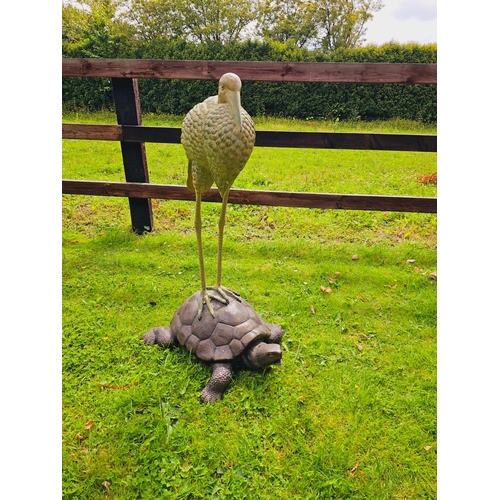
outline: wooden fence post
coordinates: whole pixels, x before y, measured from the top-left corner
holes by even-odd
[[[142,125],[142,120],[137,79],[125,78],[111,78],[118,125]],[[126,182],[133,182],[149,183],[149,177],[144,142],[121,142],[121,148]],[[138,234],[153,230],[153,222],[151,200],[143,198],[129,198],[129,204],[133,231]]]

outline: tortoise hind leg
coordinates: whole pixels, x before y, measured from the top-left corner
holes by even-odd
[[[202,403],[212,403],[221,400],[224,392],[231,381],[233,371],[230,363],[212,363],[212,375],[210,380],[203,390],[200,398]]]
[[[163,347],[167,347],[176,342],[176,339],[174,335],[171,331],[170,327],[159,326],[153,328],[142,335],[141,339],[144,343],[148,345],[152,345],[157,344]]]

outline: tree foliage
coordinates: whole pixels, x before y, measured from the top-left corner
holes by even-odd
[[[317,9],[315,13],[315,21],[317,28],[317,34],[316,43],[320,45],[322,50],[326,53],[330,53],[340,48],[353,48],[357,47],[365,40],[362,38],[366,32],[366,23],[373,17],[373,13],[378,11],[383,7],[382,0],[321,0],[317,2]]]
[[[291,41],[300,47],[303,47],[311,41],[317,34],[314,17],[315,13],[315,7],[314,2],[301,0],[261,0],[259,6],[259,17],[256,29],[257,34],[267,40],[275,40],[284,43]]]
[[[255,13],[255,3],[251,0],[195,0],[193,1],[182,1],[180,16],[189,39],[202,43],[211,42],[219,42],[226,43],[241,40],[243,31],[250,23],[254,19]]]
[[[319,48],[326,53],[330,53],[340,48],[354,48],[360,45],[366,32],[366,23],[373,17],[373,13],[378,11],[383,7],[382,0],[261,0],[259,4],[259,19],[256,30],[257,34],[265,38],[284,42],[292,40],[300,47]]]
[[[179,0],[131,0],[129,4],[129,8],[121,14],[122,19],[131,25],[135,38],[144,42],[178,37],[183,33],[181,24],[178,17],[179,4]]]
[[[162,39],[179,37],[189,41],[201,43],[207,43],[215,41],[226,43],[241,39],[243,31],[255,16],[255,2],[250,0],[131,0],[121,17],[134,27],[136,36],[143,41],[150,41],[156,38]]]
[[[353,48],[359,46],[366,31],[366,23],[372,18],[374,13],[383,7],[381,0],[156,0],[67,0],[63,4],[63,44],[98,42],[97,46],[104,50],[103,44],[112,45],[124,35],[143,43],[180,38],[187,42],[204,43],[216,42],[227,43],[249,39],[293,43],[297,46],[320,50],[328,54],[340,48]],[[112,50],[108,45],[106,52]]]
[[[77,2],[62,4],[62,44],[63,54],[70,57],[74,54],[79,54],[79,57],[99,57],[106,58],[121,57],[130,47],[132,42],[130,25],[119,18],[119,9],[123,7],[123,0],[81,0]]]

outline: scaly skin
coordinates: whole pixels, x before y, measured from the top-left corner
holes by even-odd
[[[212,363],[212,375],[209,382],[202,391],[200,398],[202,403],[213,403],[221,400],[223,395],[231,380],[233,372],[232,365],[229,363]]]
[[[202,403],[211,403],[221,399],[231,380],[233,371],[246,368],[257,370],[281,364],[282,354],[280,343],[284,333],[280,325],[267,323],[247,302],[225,287],[208,287],[204,292],[213,296],[214,303],[208,297],[202,298],[203,292],[197,292],[189,297],[174,313],[169,327],[157,326],[144,333],[141,338],[148,345],[159,345],[166,348],[177,345],[186,348],[199,359],[212,365],[212,377],[202,392],[201,399]],[[199,319],[200,303],[208,305],[206,310],[201,309],[203,316]],[[215,316],[211,316],[209,308],[215,309]],[[223,297],[220,293],[224,293],[227,298]],[[231,295],[235,294],[238,300]],[[228,304],[223,304],[226,299]]]

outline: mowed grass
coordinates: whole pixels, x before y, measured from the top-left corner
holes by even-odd
[[[178,306],[199,287],[193,203],[153,200],[155,232],[139,237],[131,234],[127,199],[63,195],[63,499],[189,499],[193,498],[242,499],[294,498],[301,499],[436,499],[436,240],[436,215],[420,214],[319,210],[230,205],[228,212],[223,271],[224,283],[240,292],[269,322],[283,325],[283,365],[261,372],[241,372],[236,374],[222,402],[206,406],[199,404],[199,394],[210,376],[210,369],[182,349],[166,350],[144,346],[139,336],[153,326],[167,325]],[[436,171],[436,154],[256,148],[234,187],[257,189],[436,196],[436,186],[418,183],[418,175]],[[93,141],[63,141],[63,178],[124,181],[119,144]],[[436,133],[434,128],[406,122],[345,124],[255,119],[260,129],[365,131],[404,133]],[[146,145],[151,182],[185,184],[186,160],[181,145]],[[219,203],[203,205],[203,229],[208,282],[214,281]],[[113,114],[65,115],[65,121],[113,123]],[[146,116],[143,124],[180,126],[182,118]]]

